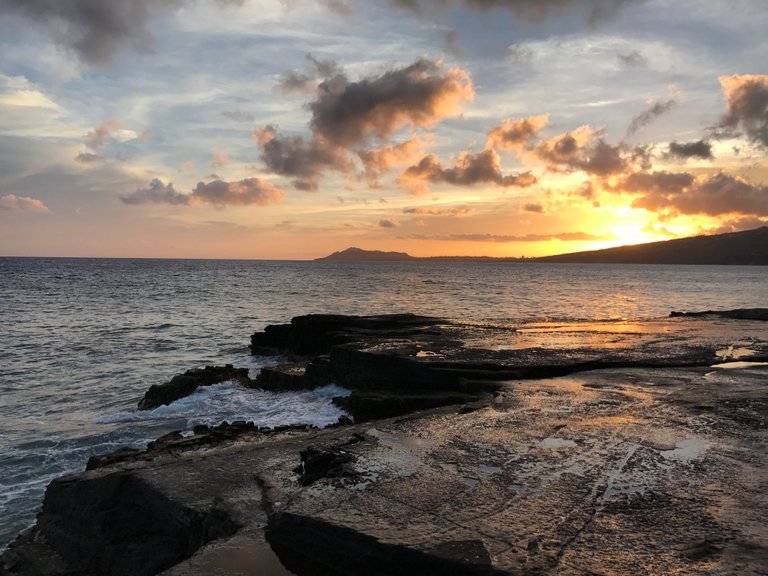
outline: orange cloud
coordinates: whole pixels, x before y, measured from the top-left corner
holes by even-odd
[[[40,200],[29,197],[21,197],[14,194],[8,194],[6,195],[0,196],[0,211],[25,212],[48,212],[49,210],[47,206]]]
[[[396,166],[406,165],[416,160],[419,156],[423,154],[424,143],[418,136],[414,136],[407,141],[394,145],[376,149],[359,150],[357,154],[362,163],[370,186],[375,187],[378,183],[378,176]]]
[[[210,204],[221,207],[229,205],[264,205],[281,202],[284,197],[284,193],[280,189],[269,183],[256,178],[248,178],[235,182],[228,182],[216,180],[207,183],[199,182],[191,194],[185,194],[177,191],[172,183],[165,184],[158,179],[152,180],[147,188],[139,189],[130,194],[120,197],[124,203],[133,205],[149,203],[179,205]]]
[[[404,208],[402,213],[416,215],[461,217],[468,217],[474,215],[475,211],[474,208],[463,206],[465,207],[442,208],[434,207],[420,207]]]
[[[612,187],[612,191],[621,191],[639,195],[632,201],[632,206],[655,212],[670,211],[677,214],[718,216],[729,214],[738,214],[750,216],[768,216],[768,187],[753,184],[746,180],[720,172],[714,175],[696,177],[688,173],[653,172],[631,174],[621,179]]]
[[[529,172],[513,175],[503,175],[501,171],[499,155],[493,149],[486,149],[476,154],[462,152],[454,168],[445,168],[435,155],[426,155],[419,163],[408,168],[399,176],[397,182],[412,193],[417,195],[429,193],[428,183],[438,184],[442,183],[459,186],[469,186],[483,183],[506,187],[512,186],[525,187],[531,186],[537,182],[537,178]]]
[[[518,119],[507,119],[502,124],[491,129],[488,133],[487,147],[494,149],[502,149],[506,150],[513,149],[520,150],[529,146],[531,142],[548,123],[548,115],[539,115]]]
[[[460,241],[504,243],[519,242],[541,242],[554,240],[567,241],[602,241],[614,239],[613,235],[596,235],[583,232],[564,232],[566,233],[543,234],[509,235],[502,235],[486,233],[478,233],[456,234],[434,235],[414,234],[404,237],[404,239],[421,240],[437,240]]]

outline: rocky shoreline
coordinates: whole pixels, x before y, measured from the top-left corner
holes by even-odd
[[[253,354],[278,355],[286,361],[255,376],[230,366],[192,370],[148,391],[138,406],[143,410],[171,402],[205,386],[228,380],[275,391],[339,384],[351,390],[350,396],[334,400],[352,416],[323,431],[302,426],[263,430],[245,422],[196,427],[193,435],[168,434],[141,450],[121,450],[89,460],[86,471],[51,482],[35,527],[18,538],[0,558],[0,575],[131,574],[256,574],[267,565],[273,574],[617,574],[720,573],[763,574],[768,562],[768,466],[764,458],[768,442],[767,362],[768,332],[765,309],[655,321],[513,326],[459,323],[411,315],[361,317],[313,315],[294,318],[290,324],[270,326],[250,339]],[[729,361],[730,368],[711,367]]]

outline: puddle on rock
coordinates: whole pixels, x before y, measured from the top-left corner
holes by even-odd
[[[575,441],[566,439],[550,437],[542,440],[541,443],[543,447],[552,449],[567,448],[574,447],[577,445]]]
[[[659,451],[665,459],[686,463],[702,458],[709,447],[709,443],[703,440],[697,439],[691,439],[678,442],[675,449]]]
[[[732,345],[727,348],[716,351],[715,355],[724,360],[731,359],[738,359],[753,356],[757,353],[756,351],[748,348],[740,347],[735,347]]]
[[[738,361],[733,362],[727,362],[725,363],[712,365],[711,368],[728,369],[742,369],[756,367],[763,367],[768,366],[768,362],[760,362]]]

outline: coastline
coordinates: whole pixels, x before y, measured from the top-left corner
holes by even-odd
[[[350,387],[358,406],[393,409],[392,398],[437,397],[459,388],[468,397],[426,409],[407,402],[393,404],[399,414],[373,413],[369,420],[325,429],[259,430],[244,423],[196,430],[194,436],[167,435],[143,451],[116,453],[79,474],[53,481],[33,532],[19,538],[3,556],[1,574],[64,574],[73,569],[109,574],[200,574],[266,538],[284,565],[297,574],[313,574],[320,563],[332,573],[444,573],[579,573],[609,566],[617,575],[635,570],[732,569],[754,574],[765,557],[768,505],[758,487],[768,476],[760,455],[768,426],[768,408],[763,401],[765,366],[730,369],[710,368],[721,361],[768,361],[768,323],[717,317],[671,318],[651,326],[581,326],[536,333],[537,346],[525,344],[525,334],[416,317],[363,319],[318,316],[254,335],[253,350],[293,351],[305,363],[302,376],[319,383],[330,377]],[[296,371],[275,370],[272,386],[295,385]]]

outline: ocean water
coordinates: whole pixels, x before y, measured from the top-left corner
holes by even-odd
[[[209,364],[230,363],[255,370],[276,360],[249,355],[249,335],[268,324],[287,322],[292,316],[310,313],[364,314],[410,312],[461,320],[521,323],[532,321],[647,319],[667,316],[670,311],[768,306],[768,267],[585,265],[514,263],[347,263],[313,262],[92,259],[0,258],[0,549],[33,522],[47,484],[58,475],[83,469],[88,456],[124,446],[141,446],[170,430],[188,430],[195,424],[246,419],[263,426],[303,422],[319,426],[334,422],[341,414],[330,399],[345,392],[335,385],[311,392],[272,394],[224,384],[204,389],[186,399],[149,412],[135,412],[136,404],[146,389],[188,369]]]

